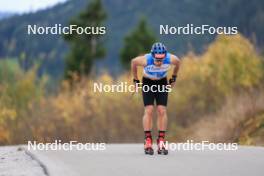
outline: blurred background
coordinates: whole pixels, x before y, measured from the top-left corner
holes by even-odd
[[[129,93],[93,93],[93,82],[101,82],[109,84],[116,84],[122,81],[131,82],[129,62],[135,56],[148,52],[153,42],[160,41],[164,43],[170,51],[181,58],[182,63],[175,89],[169,96],[168,114],[169,118],[168,137],[169,141],[179,142],[192,139],[196,141],[207,140],[211,142],[237,142],[243,145],[264,145],[264,34],[264,0],[206,0],[202,1],[190,0],[161,0],[157,1],[107,0],[22,0],[18,2],[0,0],[0,145],[25,143],[29,140],[36,140],[40,142],[49,142],[58,139],[63,141],[76,140],[83,142],[143,142],[142,117],[144,109],[140,93],[133,96]],[[238,26],[239,35],[159,35],[159,25],[184,26],[189,23],[199,26],[205,24],[213,26]],[[29,24],[34,25],[46,26],[78,24],[80,26],[106,26],[107,31],[106,35],[27,35],[27,28]]]

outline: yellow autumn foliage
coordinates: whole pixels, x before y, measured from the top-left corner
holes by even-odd
[[[64,141],[75,140],[82,142],[86,141],[101,142],[142,142],[142,117],[144,108],[142,100],[141,93],[128,93],[94,92],[94,83],[111,84],[118,84],[125,81],[129,86],[133,80],[129,73],[125,73],[116,78],[112,77],[106,73],[94,79],[89,78],[75,79],[79,81],[72,83],[65,81],[62,82],[58,92],[51,94],[45,93],[45,79],[37,77],[35,68],[26,72],[23,71],[14,63],[9,66],[4,68],[0,66],[0,144],[7,144],[24,143],[28,140],[35,140],[45,142],[60,139]],[[193,124],[196,124],[195,128],[196,130],[206,114],[216,114],[228,101],[232,97],[240,96],[246,93],[250,95],[263,91],[263,60],[256,52],[252,44],[246,39],[240,35],[227,36],[221,35],[213,42],[203,54],[199,55],[191,53],[182,58],[181,68],[177,80],[176,86],[169,95],[168,113],[169,119],[169,129],[168,138],[172,140],[182,139],[187,136],[186,129],[191,129]],[[139,74],[142,75],[142,69]]]

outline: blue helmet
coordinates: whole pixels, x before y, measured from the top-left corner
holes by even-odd
[[[151,52],[151,53],[154,58],[155,54],[165,54],[166,57],[167,51],[167,50],[164,44],[162,43],[157,42],[159,43],[155,43],[152,45]]]

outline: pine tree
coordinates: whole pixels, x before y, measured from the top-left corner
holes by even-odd
[[[125,37],[124,42],[124,47],[122,48],[120,53],[121,57],[121,62],[125,68],[129,68],[131,59],[132,59],[137,56],[144,53],[149,52],[151,46],[156,40],[156,38],[152,31],[149,28],[145,19],[143,18],[142,17],[138,25],[130,34]]]
[[[82,34],[72,33],[74,34],[64,35],[65,40],[70,44],[70,53],[66,57],[65,78],[71,78],[72,74],[74,73],[80,76],[88,75],[90,73],[93,63],[96,58],[102,58],[105,54],[105,50],[102,43],[102,35],[98,34]],[[81,12],[78,16],[71,20],[70,25],[76,25],[83,28],[90,27],[101,27],[107,16],[102,4],[101,0],[93,0],[86,8],[85,10]]]

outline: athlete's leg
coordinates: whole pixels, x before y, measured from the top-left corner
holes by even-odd
[[[168,149],[166,145],[165,144],[165,135],[167,127],[167,121],[168,121],[167,117],[167,113],[166,109],[168,98],[168,93],[166,92],[161,92],[157,94],[156,93],[157,111],[157,127],[159,131],[159,134],[157,140],[158,150],[158,154],[162,154],[167,155],[168,153]]]
[[[165,88],[167,84],[167,80],[168,79],[164,78],[158,81],[158,83],[159,87],[160,86],[164,88],[158,92],[155,93],[155,97],[157,106],[157,129],[160,131],[166,131],[167,125],[167,113],[166,108],[168,100],[168,93]]]
[[[158,105],[157,108],[157,129],[160,131],[166,131],[167,127],[167,120],[168,122],[167,115],[166,106],[160,105]]]
[[[154,106],[152,105],[149,105],[145,106],[145,109],[143,119],[143,125],[144,131],[151,131],[152,127],[152,123],[153,115]]]
[[[154,106],[154,96],[153,92],[147,91],[143,91],[142,89],[143,100],[145,109],[143,119],[143,126],[145,135],[144,146],[145,154],[148,154],[153,155],[152,141],[152,137],[151,133],[152,125],[153,114]],[[150,79],[144,78],[143,77],[142,83],[143,81],[143,86],[147,85],[152,85],[152,81]]]
[[[144,131],[150,131],[152,128],[152,122],[154,106],[154,102],[155,94],[153,92],[149,91],[143,91],[143,89],[142,88],[142,93],[145,110],[144,109],[143,124]],[[147,86],[152,85],[152,80],[143,77],[142,83],[143,81],[143,86]]]
[[[166,106],[162,105],[158,105],[157,108],[157,112],[158,116],[157,121],[158,134],[157,142],[158,148],[158,154],[162,154],[167,155],[168,153],[168,151],[165,140],[165,134],[167,126],[167,117]]]
[[[151,132],[152,126],[153,110],[154,109],[153,105],[147,105],[146,107],[145,105],[145,110],[143,118],[143,125],[145,136],[144,144],[144,148],[145,154],[148,154],[153,155],[154,151],[153,153],[152,142],[152,137]]]

